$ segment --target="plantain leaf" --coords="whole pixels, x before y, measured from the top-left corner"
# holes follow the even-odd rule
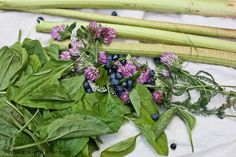
[[[141,100],[140,96],[137,91],[138,90],[134,89],[129,93],[130,100],[138,116],[140,116],[141,108]]]
[[[63,156],[70,157],[76,157],[86,146],[89,140],[88,138],[75,138],[71,139],[60,139],[55,141],[51,143],[53,146],[53,152],[52,157],[65,157]]]
[[[68,95],[65,91],[64,87],[59,84],[61,83],[57,80],[69,69],[70,69],[72,65],[71,62],[59,62],[53,63],[49,62],[47,66],[46,70],[26,76],[17,83],[18,87],[16,92],[10,91],[15,94],[13,101],[21,105],[30,107],[35,108],[56,109],[62,109],[70,107],[72,105],[72,101]],[[8,92],[8,96],[12,98],[12,96]]]
[[[174,107],[175,108],[172,108],[165,112],[161,114],[160,118],[158,119],[153,128],[155,132],[156,137],[159,137],[164,131],[167,126],[171,121],[174,117],[175,116],[176,116],[178,109]]]
[[[56,119],[49,124],[45,131],[45,127],[44,127],[40,130],[41,134],[41,137],[45,142],[48,141],[53,141],[59,139],[73,138],[80,137],[84,137],[95,136],[104,134],[109,133],[113,132],[112,131],[108,125],[102,121],[98,119],[95,115],[91,114],[79,113],[75,114],[67,115],[65,117]],[[42,138],[42,134],[44,136],[46,131],[47,136]]]
[[[196,120],[194,116],[183,110],[179,109],[178,110],[177,114],[180,119],[183,120],[186,125],[187,128],[190,141],[192,150],[192,152],[194,152],[194,148],[192,138],[192,131],[194,127],[196,124]]]
[[[125,140],[119,142],[106,149],[101,153],[101,157],[122,157],[130,153],[134,150],[136,143],[136,138],[139,136],[137,135],[132,137],[131,137]]]
[[[9,47],[3,47],[0,52],[0,91],[5,90],[9,85],[13,84],[15,80],[19,77],[22,70],[25,66],[27,62],[28,58],[27,52],[22,48],[20,43],[16,42],[13,46]]]

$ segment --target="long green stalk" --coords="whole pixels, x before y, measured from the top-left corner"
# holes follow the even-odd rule
[[[235,53],[207,49],[199,48],[194,49],[194,48],[183,46],[166,45],[162,44],[157,44],[135,43],[128,43],[118,42],[114,42],[108,46],[104,45],[100,47],[100,50],[115,54],[130,54],[134,56],[155,57],[156,57],[166,52],[173,52],[180,56],[183,60],[201,63],[205,63],[219,65],[227,66],[236,68],[236,57]],[[58,45],[61,50],[63,50],[67,49],[70,41],[69,40],[61,42],[56,41],[51,39],[50,44],[53,45]]]
[[[38,13],[56,16],[60,16],[64,17],[73,18],[90,21],[92,20],[95,21],[109,23],[126,25],[143,27],[150,28],[166,30],[184,33],[194,34],[199,35],[208,36],[219,37],[232,38],[236,38],[236,30],[232,29],[228,29],[213,27],[201,26],[197,25],[183,24],[167,22],[156,21],[152,20],[144,20],[132,18],[113,16],[102,14],[95,13],[83,12],[77,10],[57,9],[37,9],[33,10],[25,10],[23,11],[34,13]]]
[[[231,52],[235,52],[236,54],[236,42],[213,38],[187,34],[162,30],[160,30],[148,28],[129,26],[120,25],[112,24],[108,24],[102,23],[102,25],[106,25],[115,29],[117,32],[118,37],[132,39],[141,40],[151,42],[158,42],[168,44],[180,45],[184,45],[194,47],[199,47],[218,50],[226,51]],[[69,24],[72,22],[51,22],[43,21],[37,25],[36,29],[40,32],[50,32],[51,28],[56,25],[65,24]],[[86,26],[89,23],[79,22],[79,24]]]
[[[236,3],[234,0],[0,0],[0,9],[28,9],[51,8],[106,8],[125,9],[142,10],[158,12],[182,13],[187,14],[193,14],[211,16],[236,17],[236,11],[235,7]]]

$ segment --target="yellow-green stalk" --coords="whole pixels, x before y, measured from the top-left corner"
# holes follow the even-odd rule
[[[213,27],[201,26],[197,25],[183,24],[169,22],[165,22],[150,20],[144,20],[132,18],[116,16],[94,13],[84,12],[76,10],[60,9],[37,9],[33,10],[23,10],[26,12],[38,13],[50,15],[54,16],[58,16],[72,18],[83,20],[92,21],[102,22],[116,24],[135,26],[165,30],[178,32],[206,36],[220,37],[229,38],[236,38],[236,30],[234,29],[228,29]]]
[[[236,17],[236,2],[233,0],[0,0],[0,9],[25,9],[60,8],[101,8],[106,9],[110,8],[117,9],[124,9],[141,10],[168,13],[166,12],[175,13],[194,14],[198,15],[211,16]]]
[[[236,42],[219,39],[208,37],[201,36],[188,34],[169,31],[146,28],[141,27],[127,26],[122,25],[112,24],[101,23],[102,25],[107,26],[114,28],[117,32],[118,37],[123,38],[133,39],[151,42],[156,42],[168,44],[178,45],[182,45],[194,47],[198,47],[212,49],[224,51],[232,52],[236,53]],[[54,26],[64,24],[70,24],[73,22],[52,22],[42,21],[41,23],[37,24],[36,30],[40,32],[50,32],[51,28]],[[78,22],[78,24],[85,26],[89,25],[88,24],[87,22]]]
[[[236,68],[236,57],[235,53],[207,49],[201,48],[195,48],[184,46],[177,46],[171,45],[157,44],[135,43],[114,42],[109,45],[102,45],[99,49],[110,53],[117,54],[130,54],[133,56],[155,57],[156,57],[166,52],[173,52],[180,56],[183,60],[190,61],[194,62],[211,64],[227,66]],[[61,42],[53,40],[51,40],[49,45],[58,45],[61,50],[69,49],[68,48],[68,44],[69,46],[70,41],[68,40]]]

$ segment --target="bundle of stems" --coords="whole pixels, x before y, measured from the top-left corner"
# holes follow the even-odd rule
[[[184,46],[166,45],[162,44],[158,44],[136,43],[131,43],[117,42],[113,42],[109,45],[103,45],[99,48],[100,50],[114,54],[130,54],[133,56],[155,57],[157,57],[166,52],[173,52],[180,56],[183,60],[201,63],[205,63],[210,64],[227,66],[236,68],[236,57],[235,53],[228,52],[215,50],[200,48],[195,48]],[[51,40],[49,45],[58,45],[60,49],[60,50],[64,50],[68,49],[68,46],[70,42],[69,40],[64,41],[60,42],[60,41]]]
[[[178,32],[206,36],[220,37],[229,38],[236,38],[236,30],[232,29],[228,29],[213,27],[201,26],[197,25],[183,24],[167,22],[156,21],[152,20],[144,20],[132,18],[124,17],[112,16],[103,14],[84,12],[76,10],[60,9],[36,9],[32,10],[22,10],[26,12],[37,13],[46,14],[48,15],[65,17],[72,18],[89,21],[93,20],[94,21],[116,24],[135,26],[143,27],[148,28],[160,29],[165,30]]]
[[[104,25],[114,28],[117,32],[118,37],[123,38],[134,39],[144,41],[153,42],[157,42],[166,44],[179,45],[183,45],[198,48],[203,48],[219,50],[224,51],[232,52],[236,53],[236,42],[213,38],[189,34],[174,32],[162,30],[148,28],[129,26],[113,24],[100,23]],[[52,22],[42,21],[36,26],[36,30],[40,32],[50,32],[51,28],[57,25],[66,24],[70,24],[73,22]],[[86,22],[78,22],[79,25],[87,26],[89,24]]]
[[[202,15],[207,16],[236,17],[236,1],[232,0],[0,0],[0,9],[29,9],[52,8],[102,8],[106,9],[110,8],[117,9],[126,9],[141,10],[159,12],[163,12],[191,14]]]

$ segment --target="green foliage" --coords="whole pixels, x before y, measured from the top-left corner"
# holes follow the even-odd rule
[[[128,138],[128,139],[121,141],[104,150],[101,154],[101,157],[122,157],[128,154],[134,150],[136,143],[136,139],[138,136],[137,134],[136,136]]]
[[[9,47],[3,47],[0,51],[0,91],[7,89],[7,87],[15,82],[15,81],[20,75],[22,71],[26,65],[28,60],[28,56],[26,51],[22,48],[20,43],[15,43],[13,46]]]

